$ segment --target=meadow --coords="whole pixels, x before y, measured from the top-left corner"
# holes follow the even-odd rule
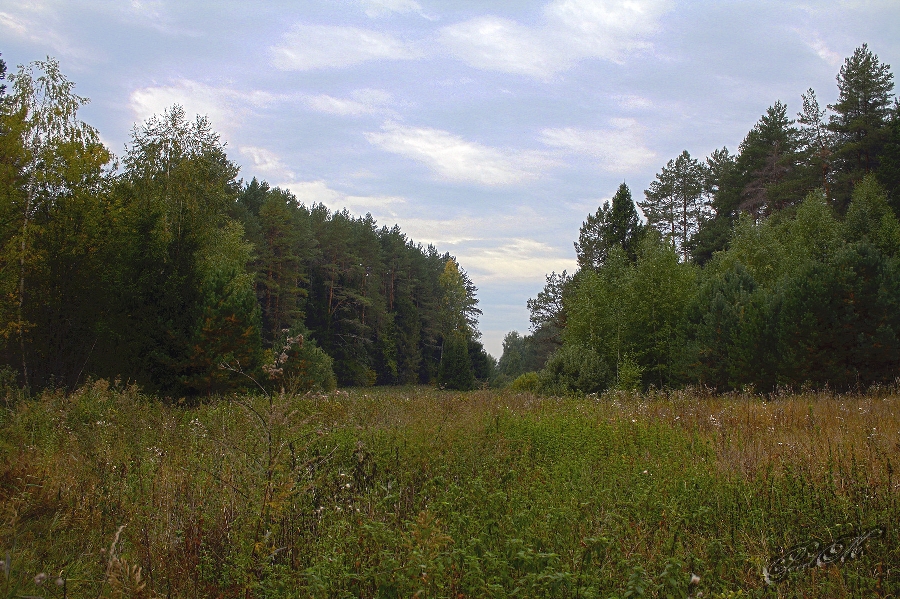
[[[900,472],[900,390],[892,387],[851,395],[804,391],[764,397],[748,394],[717,396],[701,390],[556,398],[504,391],[449,392],[427,387],[357,388],[322,394],[225,396],[192,405],[143,395],[138,389],[99,380],[69,394],[48,392],[29,400],[10,392],[0,404],[0,597],[602,597],[746,597],[900,597]],[[803,543],[809,557],[834,541],[870,532],[860,555],[832,545],[833,564],[806,568],[802,549],[789,569],[772,561]]]

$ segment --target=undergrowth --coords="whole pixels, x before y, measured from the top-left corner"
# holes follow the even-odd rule
[[[893,469],[900,459],[900,395],[884,389],[855,397],[818,394],[713,397],[698,391],[641,395],[618,392],[598,397],[540,398],[528,393],[485,391],[454,393],[419,387],[349,390],[325,394],[221,397],[191,408],[97,380],[72,394],[46,393],[34,399],[8,395],[0,419],[0,597],[602,597],[887,597],[900,595],[900,481]],[[884,526],[884,534],[866,542],[864,555],[825,567],[801,568],[767,585],[762,572],[788,548],[811,541],[828,542],[875,526]]]

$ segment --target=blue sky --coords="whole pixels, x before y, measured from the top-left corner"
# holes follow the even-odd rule
[[[525,302],[542,288],[546,272],[575,268],[574,242],[583,219],[626,181],[637,200],[663,165],[685,149],[700,159],[723,145],[733,150],[767,107],[781,99],[793,115],[800,109],[800,94],[812,86],[823,105],[836,100],[835,77],[844,59],[864,42],[887,64],[900,65],[900,1],[715,2],[655,0],[347,0],[288,2],[193,2],[189,0],[0,0],[0,50],[9,68],[49,55],[57,58],[79,93],[92,99],[81,115],[120,156],[134,125],[178,102],[191,114],[207,114],[247,181],[254,176],[293,191],[301,201],[373,216],[383,225],[398,224],[412,239],[455,254],[479,290],[483,339],[488,350],[499,358],[504,333],[529,329]]]

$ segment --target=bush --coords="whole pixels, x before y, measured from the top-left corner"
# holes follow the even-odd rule
[[[522,392],[538,392],[540,388],[540,380],[537,372],[528,372],[519,376],[509,384],[509,388],[510,390]]]
[[[601,392],[607,389],[612,382],[610,369],[601,355],[592,348],[585,345],[565,345],[554,353],[549,359],[545,367],[539,374],[539,390],[544,394],[564,395],[572,393],[590,393]]]
[[[337,385],[333,365],[333,359],[311,339],[300,333],[286,333],[283,339],[275,345],[276,351],[280,349],[278,356],[271,350],[267,350],[267,362],[263,369],[267,376],[269,389],[277,389],[281,387],[293,393],[302,393],[310,391],[332,391]]]

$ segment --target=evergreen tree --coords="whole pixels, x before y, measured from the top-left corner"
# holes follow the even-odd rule
[[[842,247],[831,261],[811,262],[789,279],[784,288],[782,306],[777,320],[780,364],[779,382],[793,385],[809,382],[818,387],[827,386],[841,390],[865,388],[873,383],[886,383],[894,380],[900,356],[900,271],[895,260],[889,260],[867,241]]]
[[[444,347],[438,375],[438,383],[446,388],[460,390],[469,390],[473,388],[475,380],[468,349],[468,342],[464,334],[457,332],[452,332],[444,341]]]
[[[877,173],[878,180],[884,187],[888,195],[888,200],[895,214],[900,218],[900,99],[895,98],[894,105],[887,125],[888,130],[884,148],[880,158]]]
[[[594,214],[589,214],[579,230],[579,238],[575,245],[577,260],[580,269],[599,268],[605,260],[608,249],[606,238],[606,234],[609,224],[611,208],[608,202],[604,202]]]
[[[864,175],[877,169],[883,151],[890,134],[889,123],[894,83],[890,65],[884,64],[864,44],[844,61],[837,78],[839,96],[837,102],[829,107],[833,111],[829,123],[829,128],[833,134],[835,147],[833,159],[838,174],[836,194],[840,207],[844,207],[849,199],[853,185],[862,179]]]
[[[725,249],[730,238],[738,213],[740,198],[738,186],[735,182],[738,176],[736,156],[729,153],[728,148],[724,147],[715,151],[707,157],[703,166],[704,178],[704,194],[713,214],[712,218],[702,219],[696,233],[688,243],[690,254],[695,263],[702,265],[712,259],[714,253]]]
[[[4,81],[6,77],[6,73],[7,69],[5,61],[0,57],[0,82]],[[6,91],[6,86],[4,83],[0,83],[0,102],[4,98]],[[2,56],[1,52],[0,56]]]
[[[648,225],[660,232],[676,251],[680,252],[684,261],[688,259],[689,241],[698,229],[702,221],[709,216],[709,207],[703,195],[704,173],[702,165],[685,150],[674,160],[669,161],[645,192],[645,200],[638,203],[646,218]]]
[[[606,260],[611,246],[620,245],[630,257],[635,258],[642,227],[629,189],[623,181],[612,200],[612,204],[606,202],[592,215],[588,215],[579,232],[579,240],[575,245],[579,268],[600,268]]]
[[[486,351],[482,343],[471,338],[468,342],[468,354],[470,358],[473,375],[476,380],[482,382],[488,382],[493,378],[496,365],[496,361]]]
[[[787,118],[787,106],[778,101],[770,106],[741,143],[737,164],[742,183],[740,208],[758,217],[767,216],[789,205],[797,198],[796,171],[799,159],[797,152],[799,144],[798,132],[793,121]],[[800,188],[799,192],[801,199],[806,191]]]
[[[619,245],[632,260],[636,258],[638,247],[643,229],[630,190],[623,181],[613,198],[611,211],[609,217],[609,226],[606,235],[608,246]]]

